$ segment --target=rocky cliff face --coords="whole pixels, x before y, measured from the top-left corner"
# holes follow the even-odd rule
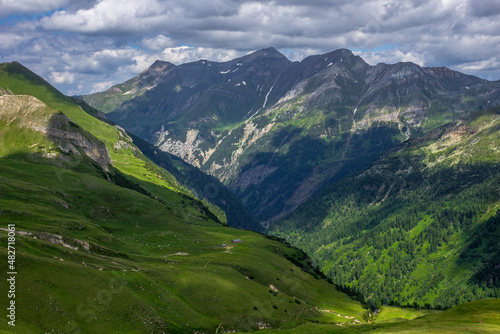
[[[382,152],[407,139],[420,136],[433,129],[476,110],[500,104],[500,84],[470,76],[444,68],[424,68],[411,63],[369,65],[359,57],[344,49],[321,55],[308,57],[301,62],[291,62],[272,47],[229,62],[219,63],[204,60],[174,67],[159,61],[138,77],[154,76],[155,86],[132,98],[128,99],[113,110],[108,117],[161,149],[174,154],[225,182],[262,221],[271,221],[285,214],[329,184],[336,182],[348,174],[364,169]],[[111,94],[118,86],[107,92],[84,97],[90,103],[103,94]],[[115,92],[115,99],[126,94]],[[167,71],[154,70],[163,65]]]
[[[0,97],[0,122],[5,123],[6,126],[15,126],[25,131],[28,130],[40,133],[55,145],[47,147],[44,146],[41,152],[42,156],[47,158],[64,159],[65,155],[69,153],[76,155],[80,155],[84,154],[94,161],[107,172],[111,164],[111,160],[107,149],[104,144],[72,122],[66,115],[55,111],[50,108],[44,103],[33,96],[21,95],[4,95]],[[36,143],[27,149],[38,149]]]

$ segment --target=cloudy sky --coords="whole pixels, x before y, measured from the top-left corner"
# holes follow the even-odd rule
[[[491,80],[500,80],[500,0],[283,0],[267,1],[221,0],[202,1],[198,0],[0,0],[0,62],[18,61],[39,74],[63,92],[70,95],[101,91],[126,80],[144,70],[157,59],[179,64],[200,59],[225,61],[272,45],[292,60],[300,60],[309,55],[328,52],[340,48],[351,49],[371,64],[410,61],[423,66],[443,66]]]

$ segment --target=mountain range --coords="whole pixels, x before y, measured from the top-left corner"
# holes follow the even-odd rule
[[[455,333],[465,329],[485,333],[500,331],[499,258],[499,135],[498,82],[491,82],[442,68],[423,68],[411,63],[370,66],[346,49],[292,63],[272,47],[226,63],[202,61],[177,66],[159,61],[137,77],[104,93],[68,98],[18,62],[0,64],[0,254],[7,259],[7,225],[16,227],[17,330],[21,332],[109,333],[124,332],[212,333],[260,331],[264,333],[355,333],[360,332]],[[267,235],[243,230],[266,228]],[[9,285],[2,279],[0,290],[6,294]],[[0,322],[1,332],[13,329]]]
[[[172,153],[205,172],[216,177],[237,195],[246,207],[264,226],[290,212],[299,205],[349,174],[359,172],[370,166],[380,154],[408,139],[418,137],[435,128],[476,111],[500,104],[500,82],[492,82],[444,68],[425,68],[412,63],[382,64],[371,66],[348,50],[342,49],[321,55],[311,56],[300,62],[293,62],[271,47],[234,60],[220,63],[203,60],[176,66],[167,62],[157,61],[147,70],[126,82],[115,86],[104,92],[81,97],[89,104],[106,113],[106,117],[166,152]]]

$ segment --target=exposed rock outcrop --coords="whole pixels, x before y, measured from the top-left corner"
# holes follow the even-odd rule
[[[84,130],[74,123],[65,115],[50,108],[41,101],[32,96],[22,95],[4,95],[0,97],[0,118],[8,126],[14,126],[42,133],[48,139],[54,143],[54,147],[60,151],[66,153],[70,152],[76,155],[84,154],[101,166],[104,170],[108,171],[111,164],[111,159],[108,151],[104,144],[92,135]],[[45,157],[54,158],[61,156],[54,151],[46,152]]]

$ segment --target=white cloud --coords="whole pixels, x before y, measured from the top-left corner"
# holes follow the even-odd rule
[[[73,83],[75,79],[75,75],[74,73],[66,72],[52,72],[50,75],[50,80],[55,83],[58,84],[71,84]]]
[[[168,48],[164,49],[161,55],[161,59],[167,61],[177,64],[196,61],[201,59],[205,59],[215,61],[227,61],[235,58],[241,55],[241,53],[234,50],[218,49],[199,47],[179,46],[181,47]]]
[[[480,17],[487,17],[494,16],[500,14],[500,0],[467,0],[467,9],[471,16]]]
[[[93,83],[91,93],[99,92],[104,91],[108,89],[114,84],[113,81],[105,81],[101,82]]]
[[[390,49],[385,51],[375,52],[360,52],[362,51],[353,52],[363,58],[367,63],[371,65],[375,65],[379,63],[385,63],[390,64],[400,62],[412,62],[421,66],[424,66],[425,62],[425,55],[416,53],[411,51],[405,52],[399,49]]]
[[[323,51],[319,49],[311,48],[288,48],[284,50],[282,50],[282,52],[289,60],[294,61],[301,61],[307,57],[313,55],[315,55],[323,53]]]
[[[430,36],[435,38],[432,44],[424,43],[431,48],[437,48],[456,34],[473,36],[484,35],[497,36],[500,20],[483,17],[482,22],[472,18],[492,8],[499,0],[488,0],[482,5],[463,0],[371,0],[346,2],[342,1],[311,1],[307,2],[278,0],[266,2],[221,0],[208,2],[201,2],[193,0],[176,1],[170,0],[103,0],[88,8],[83,8],[72,12],[63,10],[41,20],[41,27],[51,30],[60,30],[81,34],[116,36],[120,39],[139,39],[139,45],[155,53],[166,48],[172,49],[172,57],[179,60],[192,58],[179,56],[175,48],[180,44],[217,49],[227,49],[245,52],[273,45],[280,49],[312,49],[326,52],[338,48],[373,49],[381,45],[396,45],[411,49],[411,45],[420,44]],[[453,50],[453,44],[445,46]]]
[[[0,34],[0,50],[7,50],[15,48],[19,46],[22,42],[26,40],[25,36],[24,36],[20,34],[9,32],[5,32],[7,33]]]
[[[41,26],[46,29],[51,30],[62,30],[72,32],[93,34],[96,33],[108,33],[113,34],[127,32],[142,32],[152,28],[156,28],[161,24],[162,20],[167,19],[165,9],[167,7],[155,0],[145,0],[141,1],[129,0],[103,0],[96,3],[94,7],[86,9],[80,9],[75,12],[68,12],[64,10],[57,11],[52,16],[41,19]]]
[[[156,51],[160,51],[168,47],[173,47],[176,45],[175,44],[171,38],[167,37],[162,34],[161,34],[151,38],[146,38],[142,40],[141,45],[146,48],[150,50]]]
[[[12,50],[16,50],[24,43],[31,40],[43,35],[43,33],[37,31],[37,25],[30,21],[23,21],[7,27],[0,27],[0,51],[7,53]]]
[[[478,61],[462,64],[458,66],[457,66],[460,70],[465,71],[485,71],[492,70],[496,69],[500,67],[500,61],[497,57],[486,60]]]

